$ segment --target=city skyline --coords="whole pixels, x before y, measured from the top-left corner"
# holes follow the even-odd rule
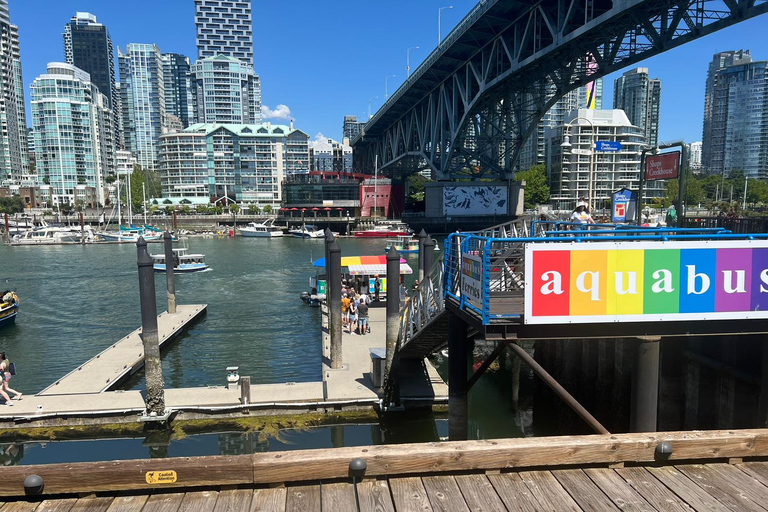
[[[313,137],[320,135],[341,141],[341,122],[345,114],[366,119],[369,102],[374,113],[383,102],[386,83],[391,96],[405,79],[406,49],[411,46],[410,63],[412,72],[435,47],[438,28],[438,11],[446,2],[428,0],[415,5],[396,0],[385,5],[350,5],[337,1],[323,4],[323,31],[317,31],[317,9],[287,9],[281,4],[258,3],[253,6],[254,32],[254,67],[263,84],[264,119],[285,124],[291,120]],[[197,54],[194,19],[195,10],[193,0],[170,0],[161,3],[137,0],[132,5],[132,12],[152,12],[136,24],[136,17],[126,16],[120,5],[93,0],[45,2],[46,17],[39,16],[41,2],[10,1],[11,20],[19,28],[25,92],[28,106],[31,80],[44,72],[48,62],[64,61],[60,29],[78,11],[92,12],[107,27],[115,45],[124,49],[128,43],[156,44],[162,53],[179,53],[194,59]],[[701,140],[705,84],[708,64],[717,51],[749,49],[755,61],[768,60],[768,42],[761,32],[766,22],[765,16],[743,22],[631,66],[649,68],[650,74],[662,81],[660,141],[684,140],[690,142]],[[452,9],[441,11],[441,33],[444,38],[477,2],[467,0],[456,0]],[[603,99],[604,107],[613,103],[613,90],[606,86]],[[630,68],[605,76],[611,82]],[[410,14],[406,16],[393,16],[399,12]]]

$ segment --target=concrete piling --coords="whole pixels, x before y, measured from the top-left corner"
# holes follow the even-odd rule
[[[419,282],[423,281],[425,272],[429,269],[425,269],[425,262],[424,257],[425,251],[424,246],[428,236],[423,227],[418,236],[419,245],[418,262],[418,278]]]
[[[341,289],[341,250],[335,238],[328,248],[328,253],[329,257],[326,260],[326,290],[329,315],[329,323],[331,362],[331,369],[342,369],[342,338],[341,305],[340,295]]]
[[[167,298],[168,308],[168,313],[172,314],[176,314],[176,299],[175,290],[174,267],[175,263],[173,255],[172,238],[170,232],[166,231],[163,236],[165,253],[166,271]]]
[[[139,282],[142,323],[142,340],[144,353],[146,388],[146,410],[148,414],[164,415],[165,409],[164,384],[160,356],[155,290],[153,261],[147,250],[147,242],[141,236],[137,243]]]
[[[435,240],[431,236],[427,236],[424,243],[424,253],[423,257],[424,263],[424,276],[428,278],[428,273],[432,267],[434,260],[434,256]]]
[[[660,337],[645,337],[638,340],[632,376],[630,422],[630,432],[655,432],[657,428],[659,376]]]
[[[386,360],[385,375],[389,375],[396,349],[399,327],[400,296],[399,291],[400,263],[401,255],[394,246],[388,252],[386,258],[387,263],[386,270],[387,291],[386,302]]]
[[[468,376],[471,370],[473,347],[473,343],[467,340],[468,325],[453,312],[449,312],[448,348],[449,352],[448,370],[449,374],[449,441],[467,440],[468,436]]]

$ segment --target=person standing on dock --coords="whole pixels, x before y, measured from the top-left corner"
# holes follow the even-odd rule
[[[378,274],[374,276],[374,298],[376,302],[380,302],[380,297],[381,279],[380,281],[379,276]]]
[[[351,335],[354,332],[353,325],[356,331],[357,325],[357,310],[356,297],[353,295],[350,300],[349,314],[348,331]]]
[[[346,292],[342,296],[341,302],[342,322],[342,329],[349,324],[349,317],[350,305],[351,301],[348,296]]]
[[[370,331],[368,313],[369,315],[369,307],[368,305],[362,296],[357,308],[358,310],[358,316],[359,334],[364,335]]]
[[[2,389],[0,389],[0,396],[6,399],[6,404],[11,407],[13,404],[8,394],[9,392],[14,394],[14,398],[18,400],[22,399],[22,393],[19,392],[9,387],[9,383],[12,375],[10,371],[11,367],[11,363],[7,358],[5,352],[0,352],[0,374],[2,377]]]

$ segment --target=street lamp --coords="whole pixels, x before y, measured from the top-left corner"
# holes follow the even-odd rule
[[[453,6],[445,6],[447,7],[443,7],[439,8],[438,13],[438,47],[440,44],[442,39],[441,36],[441,12],[446,9],[453,9]]]
[[[368,119],[371,119],[372,116],[371,111],[371,106],[373,99],[378,99],[378,96],[373,97],[369,98],[368,105]]]
[[[414,46],[416,47],[411,47],[407,48],[407,67],[406,65],[407,77],[411,76],[410,75],[410,50],[415,49],[419,49],[419,46]]]
[[[593,171],[593,163],[595,139],[595,133],[593,121],[585,117],[579,116],[564,124],[569,134],[573,123],[578,120],[585,120],[589,125],[591,130],[590,139],[590,146],[587,154],[585,150],[579,149],[569,149],[572,145],[569,140],[569,135],[564,135],[564,140],[560,147],[564,150],[568,150],[573,154],[580,155],[585,154],[589,155],[588,179],[588,200],[587,207],[591,214],[593,195],[593,181],[592,177]]]
[[[396,77],[397,76],[393,74],[391,75],[387,75],[385,78],[385,102],[388,98],[388,78],[392,77]]]

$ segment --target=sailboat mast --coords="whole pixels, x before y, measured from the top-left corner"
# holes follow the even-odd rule
[[[119,171],[118,173],[118,179],[116,180],[117,184],[117,199],[118,221],[118,226],[122,225],[121,207],[120,186],[120,180]]]
[[[374,187],[374,223],[377,219],[377,213],[378,197],[377,193],[378,175],[378,154],[375,157],[375,164]]]

